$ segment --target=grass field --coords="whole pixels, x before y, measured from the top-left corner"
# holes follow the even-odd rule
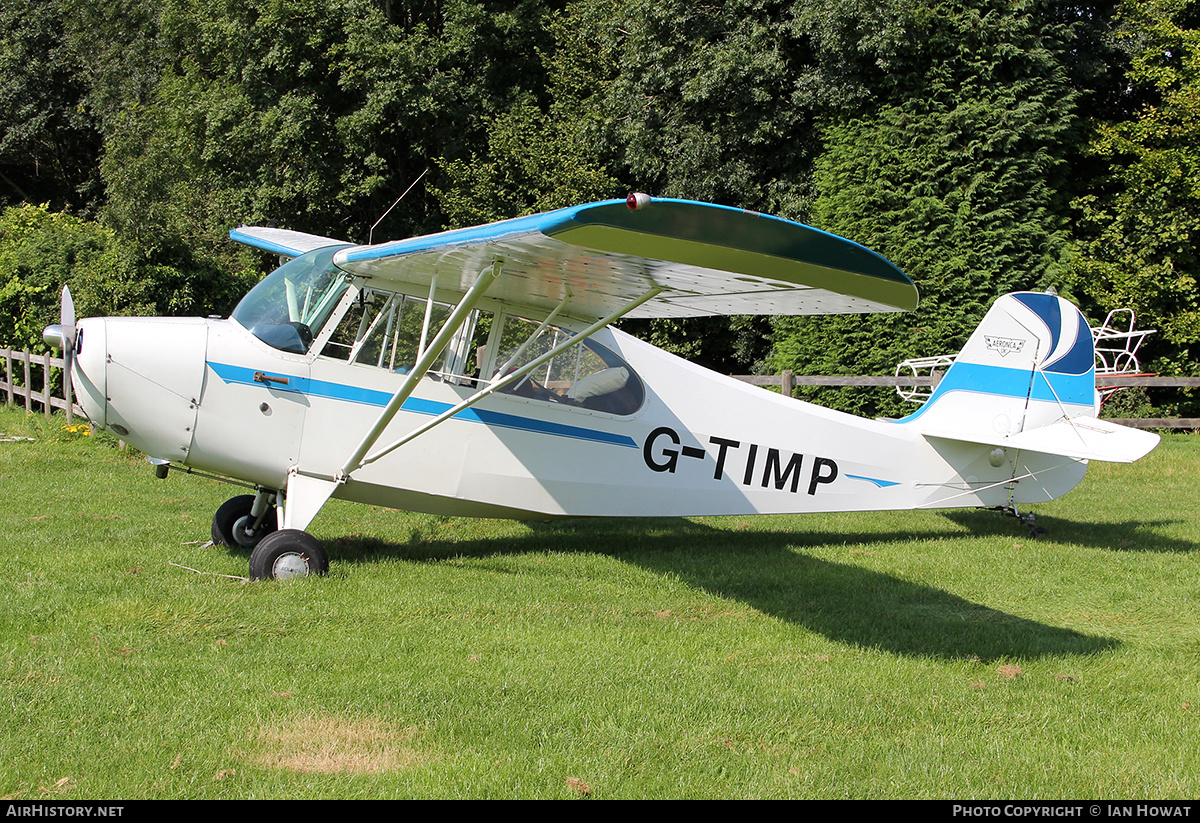
[[[691,798],[1193,799],[1200,795],[1200,517],[1195,482],[1200,473],[1200,437],[1174,434],[1138,465],[1093,464],[1082,486],[1063,500],[1033,508],[1048,535],[1034,541],[1015,519],[977,511],[533,524],[460,520],[331,503],[311,526],[332,555],[331,575],[288,583],[245,583],[246,554],[206,546],[212,512],[235,488],[178,473],[160,482],[141,458],[116,451],[111,442],[2,408],[0,453],[0,635],[4,697],[0,713],[0,795],[8,799],[276,798]]]

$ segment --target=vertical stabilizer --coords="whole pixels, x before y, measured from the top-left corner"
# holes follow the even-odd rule
[[[995,302],[923,407],[900,422],[911,422],[926,433],[977,441],[979,435],[1004,436],[1035,429],[1065,418],[1096,417],[1099,399],[1095,388],[1095,358],[1091,330],[1085,318],[1072,303],[1053,294],[1024,292],[1004,295]]]
[[[898,422],[915,426],[926,436],[1030,450],[1084,459],[1124,461],[1137,459],[1158,444],[1158,436],[1096,420],[1100,401],[1095,385],[1095,352],[1090,326],[1074,304],[1054,294],[1023,292],[1002,296],[996,301],[921,410]]]

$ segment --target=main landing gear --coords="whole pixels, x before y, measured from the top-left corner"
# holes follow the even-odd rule
[[[278,579],[283,580],[328,572],[329,562],[321,542],[302,530],[286,529],[273,532],[264,537],[252,551],[249,562],[250,578],[255,579]]]
[[[243,495],[232,498],[219,507],[213,517],[211,534],[214,544],[252,548],[265,536],[277,529],[277,515],[275,503],[275,494],[266,490],[261,490],[255,495]]]
[[[214,515],[211,532],[213,543],[218,545],[237,546],[250,549],[249,570],[251,579],[287,579],[315,574],[325,574],[330,566],[321,542],[304,531],[293,529],[279,529],[275,492],[260,488],[256,495],[243,495],[230,499],[220,506]]]

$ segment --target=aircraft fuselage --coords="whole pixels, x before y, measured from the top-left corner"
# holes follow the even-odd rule
[[[620,332],[606,328],[590,338],[622,358],[644,385],[644,402],[630,414],[615,414],[561,402],[497,392],[382,457],[353,471],[332,496],[383,506],[442,514],[526,518],[574,516],[676,516],[898,509],[947,506],[997,506],[1048,500],[1074,486],[1083,475],[1083,463],[1039,454],[993,456],[987,447],[951,441],[929,441],[911,428],[893,422],[862,419],[792,399],[701,368]],[[84,319],[77,383],[103,386],[80,394],[89,415],[150,455],[272,489],[285,489],[290,469],[331,479],[404,379],[404,374],[316,354],[283,352],[266,345],[233,320]],[[426,376],[385,430],[380,443],[396,440],[474,393],[476,381]],[[1008,482],[1036,468],[1037,482]],[[1061,468],[1046,474],[1047,460],[1056,460]]]

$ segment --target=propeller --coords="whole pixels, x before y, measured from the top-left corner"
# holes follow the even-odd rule
[[[60,311],[60,324],[48,326],[43,333],[43,339],[48,346],[62,350],[64,361],[64,371],[69,374],[74,358],[77,335],[74,304],[68,287],[64,286],[62,293]]]

